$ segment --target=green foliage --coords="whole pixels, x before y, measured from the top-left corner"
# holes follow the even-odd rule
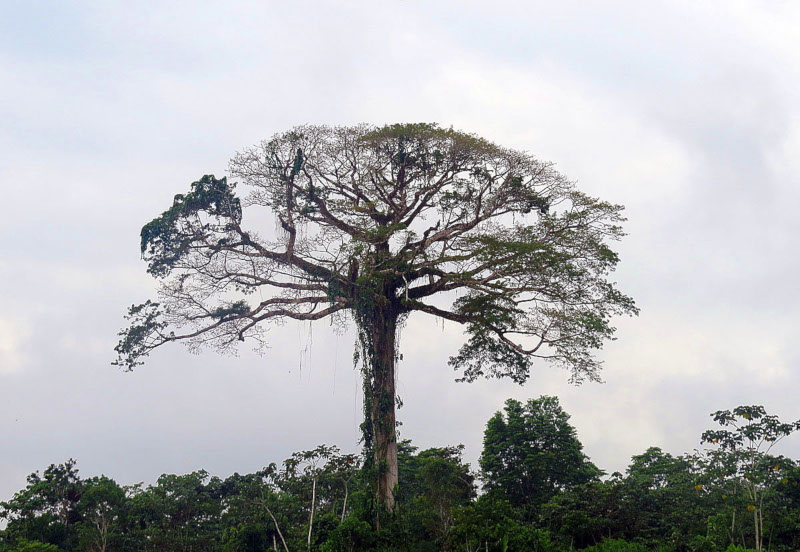
[[[147,543],[146,550],[161,550],[173,547],[200,552],[216,550],[219,546],[219,519],[221,514],[220,493],[221,482],[218,478],[209,476],[207,472],[202,470],[184,475],[165,474],[159,477],[157,483],[131,498],[131,509],[139,520],[143,536]]]
[[[507,331],[513,331],[524,315],[524,311],[518,308],[513,300],[507,298],[469,293],[455,301],[455,310],[461,315],[475,319],[467,325],[467,332],[470,336],[468,342],[462,346],[457,355],[451,357],[450,363],[454,368],[463,370],[463,377],[458,381],[473,381],[481,376],[508,377],[518,383],[524,383],[529,375],[533,360],[530,356],[502,339],[498,334],[487,331],[487,326]]]
[[[618,539],[607,539],[596,545],[583,549],[584,552],[650,552],[649,548],[643,545]]]
[[[732,520],[731,536],[736,533],[735,517],[737,510],[741,512],[740,519],[752,519],[752,538],[757,550],[762,548],[765,534],[774,530],[774,512],[778,488],[790,482],[786,475],[794,465],[793,461],[780,457],[775,457],[769,454],[774,445],[784,438],[800,429],[800,422],[782,423],[777,416],[767,414],[763,406],[752,405],[714,412],[711,417],[723,428],[705,431],[701,441],[714,447],[705,454],[705,473],[710,475],[710,489],[719,495],[730,497],[725,508],[730,514]]]
[[[127,370],[132,370],[135,366],[143,364],[142,359],[148,355],[154,343],[161,339],[169,339],[172,333],[168,335],[164,332],[168,325],[163,319],[163,312],[159,303],[147,300],[144,304],[130,306],[125,319],[130,321],[130,325],[118,333],[121,339],[115,348],[119,358],[111,364],[123,367]]]
[[[492,552],[518,552],[533,551],[548,552],[557,550],[547,532],[519,521],[519,513],[506,501],[494,495],[480,496],[474,504],[459,509],[454,512],[455,522],[450,539],[451,548],[455,550],[488,550]]]
[[[124,547],[128,540],[125,535],[124,519],[126,514],[127,504],[126,490],[118,485],[115,481],[105,476],[91,478],[82,482],[83,491],[78,505],[81,519],[77,527],[79,544],[82,549],[91,550],[104,550]]]
[[[442,546],[447,542],[454,523],[453,510],[458,507],[467,505],[475,496],[474,476],[462,461],[463,446],[425,449],[419,453],[406,441],[400,448],[400,475],[404,485],[400,488],[398,496],[402,513],[408,513],[414,524],[425,531],[426,538]]]
[[[245,314],[250,311],[250,307],[248,306],[247,302],[243,300],[239,300],[216,308],[210,313],[210,317],[219,320],[223,320],[227,318]]]
[[[607,537],[619,537],[623,536],[627,520],[623,509],[624,503],[622,499],[622,483],[618,478],[607,481],[597,481],[576,485],[554,496],[542,508],[542,523],[563,543],[571,544],[577,548],[581,548],[594,544]]]
[[[474,475],[462,459],[463,446],[446,446],[420,450],[407,441],[399,443],[399,467],[404,484],[398,491],[396,511],[387,513],[376,500],[373,476],[356,455],[340,453],[337,447],[325,445],[292,454],[285,462],[271,464],[256,472],[219,479],[202,470],[184,475],[164,474],[154,484],[123,487],[104,475],[81,479],[73,459],[29,475],[26,487],[0,506],[0,552],[169,552],[182,550],[196,552],[367,552],[569,552],[752,552],[741,545],[757,541],[753,518],[760,519],[746,490],[755,481],[764,486],[766,479],[739,478],[740,457],[698,455],[674,456],[655,447],[633,457],[627,471],[599,481],[599,470],[586,460],[568,417],[552,396],[526,402],[508,401],[503,412],[493,416],[487,427],[487,448],[482,456],[487,491],[477,496]],[[755,469],[767,468],[780,477],[768,493],[760,486],[758,512],[763,512],[764,551],[793,552],[800,549],[800,468],[793,460],[765,454]],[[532,498],[520,494],[513,484],[532,493]]]
[[[720,429],[706,431],[702,437],[702,443],[712,443],[724,450],[739,450],[744,448],[757,451],[763,448],[769,449],[776,442],[796,431],[800,430],[800,420],[790,423],[783,423],[774,415],[768,415],[763,406],[755,405],[751,406],[739,406],[732,410],[718,411],[712,414],[714,421],[725,427],[730,427],[734,430]]]
[[[222,552],[266,552],[271,550],[272,544],[268,538],[270,533],[266,526],[262,525],[246,524],[240,524],[235,526],[226,528],[222,538]]]
[[[375,550],[376,535],[372,527],[368,522],[352,517],[348,517],[333,530],[329,535],[327,541],[320,547],[321,552],[364,552]]]
[[[4,532],[5,538],[13,542],[22,540],[39,541],[57,546],[58,548],[69,549],[75,546],[77,537],[75,530],[77,524],[80,520],[79,504],[83,490],[75,461],[71,459],[61,464],[52,464],[40,475],[37,471],[28,476],[26,488],[16,493],[10,501],[0,503],[0,517],[7,520],[8,526]]]
[[[714,539],[706,536],[696,535],[689,541],[688,549],[692,552],[718,552],[720,551]]]
[[[618,314],[638,312],[632,300],[620,293],[611,285],[597,279],[597,275],[609,273],[620,259],[604,242],[604,236],[621,232],[615,222],[621,221],[620,207],[597,201],[574,190],[569,197],[585,211],[543,217],[539,225],[518,225],[469,237],[473,257],[511,274],[524,274],[528,285],[540,289],[546,286],[555,297],[576,297],[573,301],[554,310],[541,304],[539,311],[551,320],[550,333],[570,338],[549,340],[544,334],[533,332],[542,339],[525,347],[504,337],[514,333],[522,333],[532,325],[531,312],[520,303],[519,287],[513,286],[496,286],[489,293],[472,290],[455,302],[455,311],[468,318],[467,329],[469,340],[449,362],[453,367],[464,372],[463,381],[472,381],[481,376],[508,377],[521,384],[526,380],[540,347],[546,343],[559,363],[572,370],[575,382],[585,378],[596,379],[598,365],[587,352],[601,347],[604,340],[612,338],[614,329],[610,324],[611,317]],[[582,231],[582,221],[598,216],[609,221],[605,231],[598,233]],[[574,255],[575,249],[593,251],[588,257]],[[531,189],[529,201],[538,202],[544,201]],[[550,240],[546,238],[549,232],[558,232],[559,240]],[[589,297],[602,298],[596,301]]]
[[[55,545],[36,541],[29,541],[25,539],[20,539],[13,547],[8,549],[8,552],[59,552],[59,548]]]
[[[212,175],[205,175],[199,180],[191,184],[191,191],[184,195],[175,195],[172,207],[142,228],[141,235],[141,253],[148,262],[148,272],[154,276],[163,277],[167,276],[177,264],[189,254],[192,246],[197,243],[202,243],[209,233],[220,232],[229,232],[241,221],[242,211],[240,200],[234,196],[235,185],[228,185],[227,178],[217,179]],[[223,245],[227,242],[221,240],[217,245]]]
[[[699,485],[695,457],[687,455],[676,457],[664,452],[659,447],[651,447],[642,454],[633,457],[620,490],[623,497],[624,508],[620,515],[627,530],[623,533],[628,537],[636,536],[647,543],[674,542],[677,548],[686,547],[691,536],[706,532],[706,517],[698,514],[703,511],[707,495]]]
[[[562,410],[556,397],[544,396],[523,404],[512,399],[506,400],[504,412],[498,412],[488,421],[484,436],[484,448],[480,458],[485,490],[490,493],[499,493],[515,507],[523,509],[527,519],[535,519],[541,506],[561,491],[596,479],[603,473],[588,460],[577,437],[575,429],[569,422],[569,415]]]

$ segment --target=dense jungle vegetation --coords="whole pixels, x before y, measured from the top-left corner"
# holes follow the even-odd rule
[[[122,485],[107,476],[81,477],[73,459],[29,475],[26,487],[0,506],[5,527],[0,533],[0,552],[119,551],[265,552],[324,551],[476,551],[697,552],[760,550],[789,551],[800,550],[800,463],[771,453],[774,444],[798,429],[800,423],[782,423],[759,406],[743,406],[711,414],[719,427],[702,435],[703,450],[675,456],[654,446],[633,457],[625,473],[606,474],[585,456],[575,430],[556,398],[544,396],[526,403],[511,400],[487,422],[479,470],[473,471],[462,459],[463,446],[445,446],[420,450],[407,440],[399,442],[400,483],[396,510],[389,514],[376,498],[375,475],[362,456],[341,453],[337,447],[321,445],[251,474],[234,474],[222,480],[202,470],[183,475],[164,474],[153,484]]]

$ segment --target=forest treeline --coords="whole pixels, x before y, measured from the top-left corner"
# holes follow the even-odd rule
[[[376,469],[367,456],[341,453],[337,447],[322,445],[248,475],[233,474],[223,480],[202,470],[183,475],[164,474],[153,484],[121,485],[107,476],[82,478],[73,459],[29,475],[26,487],[0,506],[5,527],[0,533],[0,552],[119,551],[187,552],[404,551],[500,552],[584,550],[588,552],[739,552],[746,550],[800,551],[800,463],[771,453],[773,445],[799,428],[799,423],[783,423],[759,406],[744,406],[712,414],[718,427],[701,435],[702,450],[676,456],[653,446],[633,458],[624,473],[606,474],[590,461],[557,398],[544,396],[524,403],[510,399],[486,424],[479,470],[473,471],[462,459],[463,446],[446,446],[420,450],[407,440],[399,443],[399,484],[396,511],[389,515],[376,500]]]

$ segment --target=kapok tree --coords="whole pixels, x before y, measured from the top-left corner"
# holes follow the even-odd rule
[[[188,194],[176,196],[171,207],[141,229],[141,248],[149,273],[160,280],[159,299],[129,308],[129,327],[121,332],[116,364],[132,370],[153,348],[180,340],[194,350],[208,345],[225,351],[248,339],[263,345],[265,325],[291,320],[312,321],[330,317],[337,323],[354,322],[362,354],[365,397],[365,444],[373,449],[378,476],[377,498],[392,512],[397,474],[395,370],[399,329],[411,313],[422,313],[463,325],[467,341],[449,362],[468,382],[485,375],[525,382],[536,359],[546,359],[569,370],[572,380],[597,379],[600,365],[592,353],[613,335],[612,315],[637,312],[633,302],[606,279],[619,260],[608,243],[621,237],[621,207],[585,195],[551,166],[527,153],[503,148],[479,137],[429,124],[409,124],[381,127],[299,126],[234,156],[229,173],[250,191],[241,199],[234,183],[208,175],[193,183]],[[244,210],[262,231],[244,225]]]

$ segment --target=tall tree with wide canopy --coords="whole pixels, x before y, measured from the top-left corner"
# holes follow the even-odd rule
[[[249,338],[263,344],[265,325],[291,320],[310,321],[331,317],[339,324],[351,319],[357,328],[364,371],[366,444],[372,447],[378,471],[378,500],[392,511],[397,474],[395,369],[398,331],[409,314],[418,312],[462,324],[468,339],[450,362],[468,382],[485,375],[525,382],[535,359],[545,359],[569,369],[573,380],[598,379],[599,362],[591,354],[613,335],[611,316],[635,312],[634,303],[606,279],[619,260],[607,243],[620,237],[621,207],[585,195],[550,165],[526,153],[504,148],[476,136],[428,124],[407,124],[382,127],[300,126],[235,155],[229,170],[250,192],[240,199],[233,183],[207,175],[192,185],[190,193],[176,196],[172,207],[141,229],[141,248],[150,273],[161,281],[159,299],[129,308],[129,327],[121,332],[117,364],[132,370],[154,347],[181,340],[194,349],[209,345],[224,351]],[[259,231],[243,225],[244,209],[251,221],[261,215]],[[270,235],[270,217],[274,217],[277,236]]]

